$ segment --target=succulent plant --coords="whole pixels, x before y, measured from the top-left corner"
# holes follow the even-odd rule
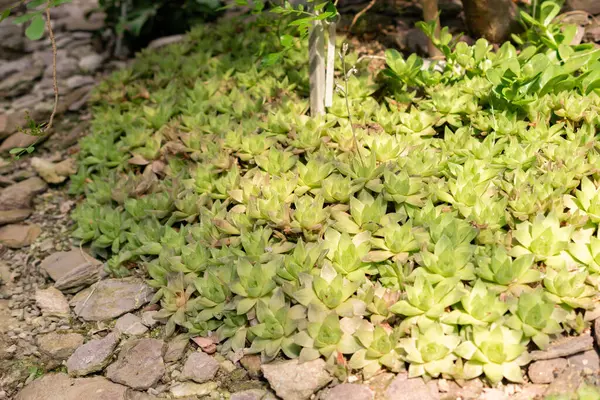
[[[457,303],[465,293],[465,289],[459,279],[455,278],[441,280],[434,286],[422,275],[418,275],[415,279],[413,286],[406,285],[406,299],[402,299],[390,307],[390,311],[396,314],[402,315],[409,318],[404,320],[403,324],[414,324],[426,317],[432,320],[437,320],[442,316],[446,308],[451,306]]]
[[[95,90],[91,133],[80,141],[79,169],[72,179],[71,193],[86,196],[73,213],[75,236],[120,277],[139,269],[146,272],[168,334],[207,335],[223,355],[235,360],[245,353],[259,353],[265,362],[280,355],[308,360],[323,357],[342,378],[352,367],[366,379],[382,369],[398,372],[407,366],[410,376],[469,378],[485,374],[490,381],[519,381],[529,339],[542,349],[558,332],[581,332],[588,326],[600,281],[597,205],[600,153],[594,144],[600,104],[599,52],[587,44],[569,46],[576,31],[553,22],[557,7],[545,1],[543,17],[523,17],[529,31],[497,49],[481,38],[473,46],[454,41],[445,27],[437,36],[433,24],[419,24],[444,54],[444,63],[387,51],[384,77],[376,80],[354,52],[345,52],[348,78],[324,116],[308,116],[306,40],[296,40],[288,47],[288,24],[237,24],[200,25],[180,44],[140,54],[131,67],[108,78]],[[256,54],[266,55],[266,62],[257,67]],[[285,15],[302,11],[274,7]]]
[[[513,299],[510,308],[512,315],[506,320],[505,324],[509,327],[518,331],[522,331],[525,337],[530,337],[535,344],[541,349],[545,349],[549,345],[550,339],[550,335],[560,334],[563,330],[560,324],[566,317],[564,310],[557,308],[553,302],[547,299],[540,286],[536,290],[529,293],[522,293],[516,301]]]
[[[256,306],[256,318],[258,323],[249,328],[249,332],[254,338],[251,346],[249,350],[250,353],[261,353],[264,357],[266,361],[275,358],[281,350],[287,357],[294,358],[300,355],[300,347],[295,343],[294,336],[297,330],[303,331],[306,326],[306,309],[300,305],[289,306],[281,289],[276,289],[268,301],[263,300],[259,300]]]
[[[570,270],[564,265],[560,268],[547,268],[543,283],[546,290],[546,294],[548,298],[557,303],[561,303],[574,308],[581,308],[588,309],[592,307],[594,303],[592,298],[595,294],[595,288],[585,283],[588,275],[586,270],[581,268]]]
[[[443,323],[458,325],[472,325],[485,326],[499,320],[505,313],[508,309],[508,305],[499,299],[495,293],[489,291],[487,285],[480,280],[477,280],[469,292],[461,298],[460,305],[441,319]]]
[[[399,372],[404,368],[404,364],[401,360],[401,352],[398,343],[400,332],[392,329],[389,325],[375,325],[363,320],[355,331],[354,335],[358,340],[360,345],[364,347],[355,352],[349,360],[348,365],[350,368],[362,370],[363,378],[368,379],[373,376],[384,367],[393,372]]]
[[[467,360],[463,366],[461,376],[465,379],[471,379],[484,374],[490,382],[496,383],[505,378],[512,382],[522,382],[523,378],[520,367],[529,362],[526,346],[527,340],[523,340],[523,333],[501,325],[493,324],[489,326],[474,326],[467,331],[467,340],[464,341],[454,350],[455,354]]]
[[[546,216],[541,214],[537,214],[533,222],[526,221],[519,224],[513,232],[513,237],[518,244],[511,249],[510,254],[515,257],[527,254],[533,254],[536,261],[545,261],[546,263],[559,262],[561,253],[567,249],[573,233],[573,227],[567,226],[561,227],[556,213],[550,213]]]
[[[400,346],[404,353],[403,358],[409,362],[409,377],[427,376],[429,377],[450,376],[454,373],[455,367],[454,362],[457,358],[454,352],[461,342],[456,329],[442,324],[428,324],[420,325],[412,327],[410,338],[400,339]]]
[[[502,290],[510,288],[521,290],[527,287],[528,284],[541,281],[542,277],[542,273],[534,267],[534,255],[530,253],[522,255],[513,259],[509,256],[505,248],[500,246],[493,246],[479,252],[476,256],[477,267],[475,271],[478,276],[488,282],[496,284],[500,286]]]
[[[362,347],[354,335],[360,324],[360,319],[356,318],[349,318],[345,317],[341,319],[335,313],[320,309],[317,307],[310,305],[307,312],[308,320],[307,329],[299,332],[295,335],[294,341],[297,345],[302,346],[299,357],[301,361],[313,360],[322,356],[331,361],[333,357],[337,357],[337,353],[346,354],[353,354]]]

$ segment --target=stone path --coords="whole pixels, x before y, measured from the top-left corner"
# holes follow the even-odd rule
[[[88,116],[85,101],[89,91],[106,70],[119,66],[108,59],[91,32],[99,27],[97,19],[85,20],[82,13],[89,5],[74,2],[52,11],[58,45],[62,97],[60,111],[65,115],[57,121],[55,130],[36,151],[35,157],[12,162],[0,159],[0,399],[35,400],[70,400],[83,399],[148,400],[160,398],[262,400],[281,398],[285,400],[349,400],[508,399],[523,400],[577,388],[583,382],[594,384],[600,382],[600,360],[594,346],[600,346],[600,319],[595,321],[592,331],[579,337],[559,339],[547,351],[531,353],[534,361],[528,368],[528,382],[523,385],[508,384],[490,389],[480,380],[458,382],[438,379],[427,382],[420,378],[409,379],[406,373],[395,374],[384,372],[365,382],[353,374],[343,383],[336,380],[322,360],[300,363],[296,360],[278,360],[262,366],[259,356],[246,355],[239,359],[227,359],[216,353],[214,343],[198,338],[191,340],[183,335],[164,340],[164,326],[154,319],[158,307],[149,304],[154,291],[139,277],[116,279],[107,276],[101,262],[73,244],[69,236],[71,224],[69,214],[77,200],[67,195],[64,180],[74,169],[72,154],[77,152],[77,139],[86,133]],[[49,66],[48,40],[33,44],[23,39],[22,30],[4,22],[0,28],[0,98],[0,137],[0,155],[12,147],[28,145],[35,139],[14,131],[23,120],[25,109],[32,109],[36,118],[48,116],[52,96]],[[154,46],[176,39],[167,38],[156,42]]]

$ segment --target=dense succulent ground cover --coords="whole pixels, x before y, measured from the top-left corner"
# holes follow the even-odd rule
[[[146,268],[169,335],[177,330],[216,338],[222,352],[259,352],[266,360],[282,355],[304,359],[324,358],[339,371],[358,370],[367,378],[383,367],[395,372],[407,368],[411,376],[469,378],[485,375],[490,381],[522,381],[521,367],[528,362],[528,350],[546,347],[554,334],[581,332],[587,325],[586,312],[595,308],[600,279],[600,213],[598,129],[600,98],[595,91],[600,75],[600,51],[585,45],[569,46],[574,31],[547,23],[530,30],[520,51],[508,42],[496,51],[483,39],[471,47],[463,43],[452,44],[445,31],[438,43],[447,62],[425,67],[420,58],[388,51],[386,75],[349,74],[347,91],[338,94],[326,117],[311,118],[306,115],[307,64],[305,43],[297,43],[278,64],[261,67],[257,55],[278,51],[279,43],[266,33],[272,29],[255,25],[240,29],[231,24],[195,28],[182,43],[157,51],[143,51],[132,68],[117,73],[96,90],[93,134],[81,141],[80,171],[72,179],[72,191],[86,196],[73,215],[78,227],[73,234],[106,258],[113,273],[125,275],[134,264]],[[355,65],[356,55],[349,54],[346,64]],[[365,72],[365,61],[355,67]]]

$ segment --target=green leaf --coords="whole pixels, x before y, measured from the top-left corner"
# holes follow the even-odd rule
[[[6,19],[10,15],[11,11],[10,7],[9,9],[4,10],[0,16],[0,22],[1,22]]]
[[[293,40],[294,40],[293,36],[292,36],[288,34],[285,34],[280,37],[280,43],[285,47],[291,47],[293,44]]]
[[[17,17],[13,20],[14,25],[15,24],[20,24],[31,20],[37,16],[41,16],[41,12],[30,12],[32,13],[27,13]]]
[[[45,22],[42,16],[38,14],[32,20],[25,32],[26,36],[31,40],[39,40],[43,36],[45,28]]]
[[[47,0],[33,0],[28,3],[27,3],[26,7],[29,9],[34,9],[47,2]]]
[[[10,148],[9,154],[17,154],[25,151],[25,148],[20,147],[16,147],[11,149]]]

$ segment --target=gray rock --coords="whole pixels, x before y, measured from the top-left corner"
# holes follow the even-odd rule
[[[202,352],[198,351],[190,354],[185,363],[180,378],[182,380],[192,380],[198,383],[204,383],[214,378],[221,364],[212,357]]]
[[[57,252],[45,258],[42,262],[40,266],[55,282],[54,287],[65,292],[74,292],[80,289],[98,281],[102,275],[103,271],[102,263],[80,249],[74,249],[68,252]]]
[[[129,400],[154,400],[159,398],[155,396],[144,392],[142,392],[136,391],[130,388],[128,388],[126,394],[126,399]]]
[[[236,392],[231,394],[230,400],[261,400],[267,395],[267,391],[260,389],[249,389],[244,391]]]
[[[185,36],[183,35],[171,35],[173,36],[168,36],[156,39],[152,41],[148,44],[147,48],[151,49],[155,49],[169,45],[175,43],[177,43],[183,40]]]
[[[9,186],[3,189],[0,193],[0,210],[30,210],[35,196],[47,190],[48,186],[43,180],[37,177],[33,177]]]
[[[544,394],[547,389],[547,385],[543,384],[526,384],[521,387],[521,391],[515,394],[510,397],[511,400],[530,400],[535,399],[542,398]]]
[[[64,182],[69,177],[77,172],[77,169],[75,163],[75,159],[71,158],[66,158],[59,162],[53,162],[47,159],[36,157],[32,157],[30,161],[30,165],[39,176],[45,181],[52,184],[56,184]]]
[[[128,388],[126,394],[126,399],[129,400],[154,400],[159,398],[155,396],[144,392],[142,392],[136,391],[130,388]]]
[[[31,65],[33,61],[31,57],[24,57],[11,61],[4,61],[0,66],[0,80],[6,79],[6,78],[27,68]]]
[[[346,383],[335,386],[331,389],[324,391],[323,395],[321,395],[321,400],[373,400],[374,394],[372,390],[368,386],[360,384],[354,384]]]
[[[141,315],[141,319],[143,324],[149,328],[152,328],[158,324],[158,321],[153,317],[159,312],[157,311],[143,311]]]
[[[596,345],[600,347],[600,318],[597,318],[594,322],[594,327],[593,332],[594,330],[594,336],[596,344]]]
[[[136,336],[141,335],[147,332],[148,328],[143,324],[141,319],[135,315],[130,313],[128,313],[118,318],[117,322],[116,320],[115,329],[124,334]]]
[[[32,224],[13,224],[0,227],[0,243],[5,245],[10,248],[17,249],[31,245],[41,233],[41,229],[38,225]]]
[[[104,58],[102,55],[94,53],[83,57],[79,62],[79,68],[85,71],[90,72],[94,72],[98,70],[102,65]]]
[[[588,350],[586,352],[572,356],[567,359],[569,367],[577,368],[584,371],[588,371],[595,373],[600,370],[600,358],[595,350]]]
[[[66,83],[67,87],[71,90],[79,88],[85,86],[94,85],[95,81],[93,77],[87,76],[76,75],[67,79]]]
[[[392,381],[395,377],[395,374],[387,372],[379,373],[364,383],[375,393],[375,398],[379,400],[380,399],[385,399],[385,393],[388,387]]]
[[[261,376],[261,363],[260,356],[251,354],[243,356],[240,360],[240,362],[243,367],[248,373],[250,377],[256,379]]]
[[[437,387],[434,392],[428,385],[426,385],[422,378],[410,378],[409,380],[407,373],[400,373],[396,377],[387,388],[385,395],[387,400],[435,400],[439,399],[439,393],[437,393]]]
[[[600,3],[596,0],[567,0],[567,5],[570,9],[575,10],[581,10],[586,12],[592,15],[600,14]]]
[[[485,388],[481,396],[480,395],[479,400],[505,400],[507,397],[507,393],[500,389],[492,388]]]
[[[462,399],[467,400],[477,399],[481,394],[484,388],[483,382],[478,378],[462,382],[460,386],[454,381],[446,381],[448,385],[446,393],[441,394],[441,399],[448,400],[454,400],[458,398]]]
[[[90,400],[127,400],[126,394],[127,387],[113,383],[104,378],[99,376],[90,378],[85,378],[73,379],[63,373],[56,374],[48,374],[30,383],[16,396],[15,400],[79,400],[83,399]]]
[[[0,80],[0,97],[16,97],[25,94],[33,87],[35,80],[41,77],[45,67],[35,63],[31,63],[27,68],[15,73],[4,79]]]
[[[120,352],[116,362],[108,366],[106,372],[106,376],[114,382],[119,383],[138,390],[145,390],[153,386],[161,379],[165,372],[165,366],[163,361],[164,345],[163,341],[155,339],[140,339],[128,342],[123,347]]]
[[[0,25],[0,59],[11,60],[22,55],[24,48],[26,38],[23,29],[24,29],[23,25],[18,25],[14,24],[14,18],[9,18]],[[5,7],[1,8],[5,10]]]
[[[69,31],[95,31],[103,28],[104,24],[105,14],[97,12],[87,16],[86,15],[87,10],[75,4],[70,10],[70,14],[69,18],[66,18],[66,24],[65,28]]]
[[[326,365],[325,360],[319,359],[302,363],[296,359],[287,361],[262,365],[261,369],[265,377],[278,396],[285,400],[302,400],[309,399],[311,395],[329,383],[333,379],[325,369]]]
[[[57,74],[57,78],[63,81],[76,74],[79,72],[78,63],[77,59],[73,57],[70,57],[66,52],[60,56],[57,56],[57,66],[56,70]],[[52,78],[54,72],[51,61],[50,63],[46,64],[45,63],[46,67],[44,71],[44,80]]]
[[[564,394],[571,394],[575,393],[581,384],[583,380],[581,374],[581,370],[573,368],[567,368],[549,385],[544,395],[546,396]]]
[[[172,362],[179,361],[183,356],[185,352],[189,342],[188,338],[184,336],[178,336],[170,340],[167,344],[167,349],[165,353],[164,358],[165,362]]]
[[[563,358],[558,358],[556,359],[536,361],[529,365],[528,370],[528,375],[531,381],[532,382],[538,384],[551,383],[567,366],[567,360]]]
[[[101,281],[75,295],[71,301],[71,306],[74,307],[75,314],[87,321],[94,321],[109,320],[120,316],[128,312],[134,311],[149,302],[153,293],[152,289],[141,280],[133,278],[127,278],[125,279],[110,279]]]
[[[69,358],[84,342],[84,338],[81,334],[75,333],[59,333],[53,332],[44,335],[38,336],[37,341],[40,351],[47,356],[53,359],[61,361]]]
[[[119,336],[115,333],[111,333],[101,339],[93,339],[78,348],[69,358],[67,362],[67,368],[70,375],[75,376],[83,376],[101,370],[109,363],[114,350],[119,341]]]
[[[588,332],[579,336],[567,337],[552,343],[546,350],[540,351],[534,351],[530,353],[532,360],[540,360],[551,359],[568,356],[592,349],[594,340]]]
[[[199,384],[188,382],[178,384],[174,385],[170,390],[171,395],[176,398],[185,398],[193,396],[204,396],[212,393],[218,388],[218,384],[215,382],[208,382],[203,384]]]
[[[53,287],[45,289],[37,289],[35,295],[36,304],[44,315],[68,316],[70,310],[68,301],[62,293],[57,289]]]
[[[14,210],[10,210],[0,211],[0,225],[16,223],[21,222],[28,218],[32,214],[33,210],[31,209],[18,209]]]
[[[0,146],[0,153],[5,153],[16,147],[26,148],[29,146],[34,144],[39,141],[41,142],[44,138],[42,137],[30,135],[22,132],[16,132],[7,138]],[[27,122],[24,116],[20,125],[22,126]],[[34,113],[32,113],[31,118],[36,119],[38,116]],[[19,126],[15,127],[18,128]]]
[[[3,139],[7,137],[11,134],[17,131],[18,128],[22,126],[26,123],[26,115],[24,111],[19,111],[10,110],[0,113],[0,139]]]
[[[33,92],[16,99],[12,102],[12,107],[16,110],[28,110],[32,108],[37,104],[44,100],[44,96],[40,93],[36,93],[34,88]]]

